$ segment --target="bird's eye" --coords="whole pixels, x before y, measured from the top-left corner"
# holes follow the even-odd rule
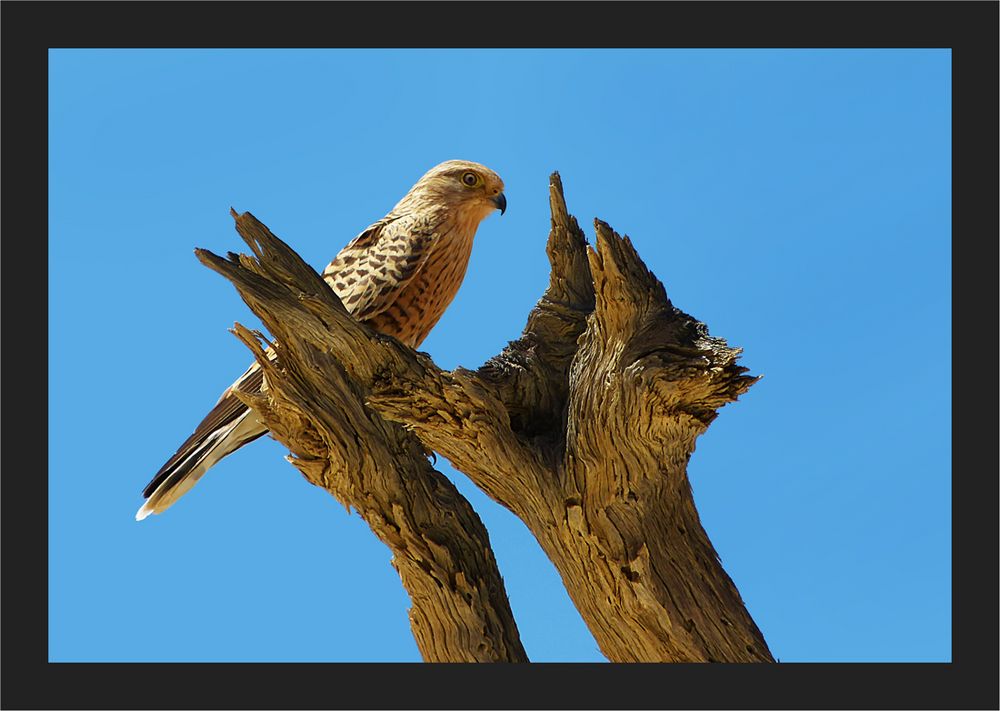
[[[480,177],[476,173],[470,172],[465,172],[462,177],[462,181],[466,186],[473,187],[477,186],[481,181]]]

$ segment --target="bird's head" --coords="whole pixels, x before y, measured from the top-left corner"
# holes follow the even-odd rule
[[[445,205],[460,212],[463,216],[476,224],[498,208],[502,215],[507,207],[503,181],[494,171],[478,163],[460,160],[450,160],[439,164],[427,172],[413,187],[407,196],[436,202]]]

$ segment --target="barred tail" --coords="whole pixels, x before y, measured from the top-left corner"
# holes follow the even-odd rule
[[[251,411],[231,392],[235,389],[248,392],[259,392],[262,385],[262,372],[255,364],[227,390],[190,436],[156,474],[143,491],[146,501],[136,514],[136,520],[142,520],[151,514],[162,513],[193,487],[204,474],[221,459],[237,449],[267,433],[267,429],[259,422]]]

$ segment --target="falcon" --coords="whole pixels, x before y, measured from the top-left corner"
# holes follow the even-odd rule
[[[352,239],[323,271],[323,277],[353,317],[415,349],[422,343],[454,298],[464,278],[477,228],[482,220],[498,208],[502,216],[506,208],[503,180],[489,168],[471,161],[449,160],[436,166],[423,175],[389,213]],[[138,521],[166,510],[183,495],[219,460],[269,431],[232,392],[260,392],[264,374],[256,362],[226,390],[191,435],[165,463],[142,492],[146,500],[135,516]]]

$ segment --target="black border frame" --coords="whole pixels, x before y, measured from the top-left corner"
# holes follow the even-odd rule
[[[3,708],[595,708],[998,708],[997,385],[996,355],[998,234],[998,2],[416,3],[222,2],[2,2],[3,189],[3,361],[5,367],[2,420],[2,596]],[[48,47],[255,47],[259,46],[382,47],[950,47],[953,63],[953,332],[961,347],[953,349],[953,663],[942,664],[617,665],[577,664],[496,665],[344,664],[56,664],[47,662],[47,356],[47,295],[36,276],[47,259],[47,74]]]

